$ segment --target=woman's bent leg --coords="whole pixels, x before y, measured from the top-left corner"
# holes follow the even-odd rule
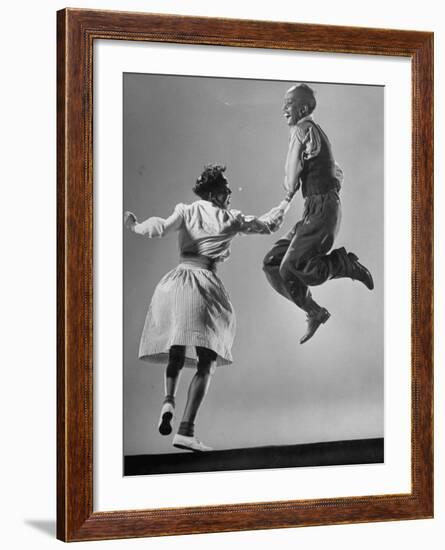
[[[169,401],[175,405],[175,397],[180,373],[185,361],[185,346],[174,345],[169,349],[169,361],[166,368],[164,381],[165,383],[165,401]]]
[[[159,432],[163,435],[169,435],[172,431],[172,427],[171,423],[174,415],[175,402],[175,398],[180,372],[184,364],[185,358],[185,346],[172,346],[169,351],[169,361],[166,368],[164,381],[165,385],[165,396],[161,412],[158,426]]]

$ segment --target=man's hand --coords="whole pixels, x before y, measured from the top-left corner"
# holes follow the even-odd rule
[[[297,183],[293,190],[288,191],[286,195],[285,200],[289,203],[292,201],[296,193],[297,193],[301,186],[301,178],[299,178]]]
[[[290,204],[301,185],[301,180],[300,178],[296,187],[293,191],[289,191],[287,192],[285,198],[280,202],[279,207],[283,212],[284,215],[288,210],[290,206]]]
[[[270,220],[268,226],[271,232],[275,232],[280,228],[282,224],[284,219],[285,210],[283,207],[283,203],[286,201],[282,201],[279,206],[275,207],[269,212],[268,216]]]

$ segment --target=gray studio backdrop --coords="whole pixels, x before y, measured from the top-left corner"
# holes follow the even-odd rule
[[[294,201],[280,232],[270,236],[246,236],[234,238],[231,258],[217,269],[229,293],[237,315],[237,332],[233,351],[234,365],[218,368],[197,420],[197,435],[206,443],[217,449],[383,437],[383,311],[384,91],[383,87],[312,83],[318,103],[314,116],[331,140],[336,160],[344,170],[345,180],[341,194],[343,218],[336,244],[356,253],[374,275],[375,289],[372,293],[357,281],[334,280],[314,289],[314,298],[331,312],[331,318],[305,346],[298,342],[305,330],[305,314],[272,290],[262,271],[262,260],[271,245],[299,219],[302,211],[301,194]],[[281,200],[284,163],[288,144],[288,129],[281,112],[283,95],[293,82],[133,74],[124,74],[124,162],[123,185],[124,209],[134,211],[141,221],[151,216],[167,217],[178,202],[190,203],[198,198],[190,190],[205,163],[218,162],[228,165],[226,174],[233,190],[232,207],[251,214],[262,214]],[[162,239],[151,239],[124,232],[124,351],[123,362],[124,390],[124,454],[172,453],[171,437],[161,437],[156,429],[163,396],[163,368],[137,359],[139,340],[149,302],[157,282],[178,263],[177,237],[174,233]],[[178,413],[182,412],[192,369],[183,369],[177,400]]]

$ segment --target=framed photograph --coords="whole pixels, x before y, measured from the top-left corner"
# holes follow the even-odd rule
[[[433,320],[433,33],[421,32],[68,9],[58,13],[58,539],[77,541],[423,518],[433,517]]]

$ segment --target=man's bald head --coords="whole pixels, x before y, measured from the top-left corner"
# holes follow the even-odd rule
[[[286,119],[289,125],[294,125],[302,118],[312,113],[316,106],[316,101],[314,91],[306,84],[298,84],[300,85],[295,85],[288,89],[285,95],[283,110]]]

